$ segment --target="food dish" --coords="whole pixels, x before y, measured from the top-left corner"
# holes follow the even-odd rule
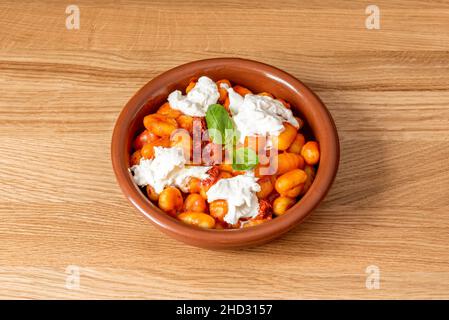
[[[158,227],[175,238],[194,245],[210,248],[220,248],[239,247],[263,243],[271,240],[291,229],[305,218],[321,200],[330,188],[338,167],[339,151],[338,138],[335,127],[329,113],[322,103],[307,87],[290,75],[276,68],[258,62],[240,59],[223,58],[198,61],[175,68],[155,78],[139,91],[127,104],[118,119],[114,131],[111,151],[114,170],[120,186],[131,203]],[[180,101],[185,95],[183,91],[189,84],[192,77],[199,78],[204,75],[213,80],[228,79],[232,85],[237,84],[254,92],[269,92],[276,97],[289,102],[297,115],[307,124],[307,134],[319,143],[320,153],[319,165],[314,182],[307,193],[285,213],[269,222],[250,228],[211,230],[193,227],[181,222],[183,215],[176,219],[155,206],[135,184],[133,175],[130,171],[130,163],[129,154],[136,136],[144,130],[143,121],[145,117],[156,112],[172,92],[180,90],[182,94],[172,97]],[[243,158],[247,157],[248,153],[243,153]],[[198,108],[194,112],[202,112]],[[256,128],[249,126],[248,130]]]
[[[143,120],[145,129],[137,134],[130,157],[130,170],[136,183],[154,204],[168,214],[190,225],[208,229],[234,229],[252,227],[271,221],[275,217],[285,214],[308,190],[313,182],[320,155],[318,142],[312,140],[308,141],[303,133],[304,121],[293,113],[290,103],[265,92],[255,94],[245,87],[225,79],[214,80],[206,76],[191,78],[184,92],[176,89],[168,95],[168,99],[153,113],[146,115]]]

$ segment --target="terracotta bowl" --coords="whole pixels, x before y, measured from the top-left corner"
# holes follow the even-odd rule
[[[322,200],[330,188],[336,174],[339,162],[339,142],[336,128],[329,112],[316,95],[301,82],[289,74],[279,69],[259,62],[236,58],[218,58],[192,62],[174,68],[158,76],[149,82],[134,95],[124,108],[118,118],[113,133],[111,151],[113,167],[119,184],[127,199],[159,229],[176,239],[195,246],[214,249],[252,246],[265,243],[285,233],[303,221]],[[176,89],[184,90],[190,78],[205,75],[215,80],[226,78],[232,82],[247,87],[254,92],[268,92],[291,103],[297,114],[305,120],[313,136],[320,142],[321,158],[315,179],[310,189],[301,200],[283,215],[261,225],[244,229],[228,230],[206,230],[190,226],[171,217],[151,203],[135,184],[129,171],[129,154],[133,139],[143,128],[142,122],[145,115],[152,113],[166,100],[169,93]]]

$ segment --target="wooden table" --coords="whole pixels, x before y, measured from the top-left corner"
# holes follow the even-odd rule
[[[449,1],[374,1],[380,10],[380,30],[365,28],[367,1],[263,1],[176,1],[74,1],[80,10],[80,30],[66,29],[66,1],[23,1],[1,0],[0,9],[0,298],[435,298],[449,298]],[[183,245],[162,234],[127,203],[115,181],[110,162],[110,139],[115,120],[123,106],[136,90],[161,72],[188,61],[223,56],[237,56],[266,62],[292,73],[318,93],[330,110],[337,124],[341,140],[341,165],[335,184],[326,199],[306,222],[282,238],[265,246],[235,251],[208,251]],[[372,281],[378,270],[380,274],[379,290]]]

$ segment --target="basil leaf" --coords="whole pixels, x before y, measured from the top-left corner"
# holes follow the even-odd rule
[[[206,121],[210,138],[214,143],[219,144],[228,144],[232,143],[235,133],[234,126],[233,122],[225,108],[219,104],[213,104],[208,107],[206,114]]]
[[[239,171],[251,170],[252,169],[260,162],[256,153],[253,149],[243,147],[236,150],[234,156],[234,160],[232,166],[233,169]]]
[[[234,147],[238,138],[237,133],[234,127],[234,123],[225,108],[219,104],[213,104],[209,106],[205,117],[208,129],[209,137],[215,144],[223,144],[227,150],[234,151]],[[259,161],[258,157],[255,151],[249,148],[242,147],[233,152],[233,162],[232,167],[234,170],[241,171],[249,170],[255,167]]]

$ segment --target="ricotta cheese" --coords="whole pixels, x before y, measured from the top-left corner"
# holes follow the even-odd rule
[[[259,207],[259,203],[256,194],[261,188],[252,172],[246,172],[245,174],[226,179],[221,179],[211,186],[207,193],[207,200],[209,203],[216,200],[226,200],[228,205],[228,211],[224,218],[224,221],[230,224],[235,224],[242,218],[252,218],[258,215]]]
[[[267,96],[263,96],[251,94],[247,94],[243,97],[237,93],[231,88],[227,88],[230,102],[230,107],[237,130],[239,133],[239,139],[242,144],[247,136],[278,136],[284,129],[283,122],[287,122],[298,128],[299,124],[291,110],[285,107],[280,101]]]
[[[220,96],[216,83],[211,79],[205,76],[201,76],[198,80],[195,86],[186,95],[182,95],[181,91],[177,90],[169,94],[168,99],[171,108],[179,110],[185,114],[191,116],[204,117],[210,104],[216,104]]]
[[[156,193],[161,193],[166,186],[175,186],[179,188],[184,192],[187,192],[187,184],[190,177],[195,177],[201,179],[205,179],[209,176],[206,172],[212,167],[206,166],[185,166],[186,158],[185,160],[183,149],[178,147],[167,148],[161,147],[154,147],[155,155],[154,159],[141,159],[140,163],[130,168],[130,169],[133,174],[133,178],[137,185],[142,186],[151,185]]]

